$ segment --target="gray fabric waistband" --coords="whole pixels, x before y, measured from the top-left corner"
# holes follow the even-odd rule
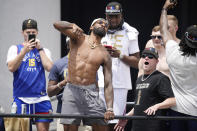
[[[72,88],[72,87],[80,89],[96,90],[94,89],[98,88],[96,86],[96,84],[92,84],[88,85],[84,86],[86,85],[77,85],[69,83],[67,83],[67,86]]]

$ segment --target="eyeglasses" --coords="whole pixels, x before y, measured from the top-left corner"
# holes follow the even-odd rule
[[[104,24],[106,28],[107,26],[108,28],[108,22],[102,21],[103,20],[99,20],[95,23],[102,24]]]
[[[158,35],[151,35],[151,39],[156,39],[156,38],[160,40],[162,40],[162,36]]]
[[[197,42],[197,37],[192,36],[187,33],[189,32],[186,32],[185,35],[188,40],[192,42]]]
[[[155,57],[153,55],[149,54],[142,54],[142,58],[144,58],[148,57],[149,59],[153,59]]]

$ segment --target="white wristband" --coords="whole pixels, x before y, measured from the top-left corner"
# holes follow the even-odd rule
[[[113,112],[113,108],[108,108],[107,111]]]
[[[63,87],[60,87],[60,83],[58,83],[57,86],[59,89],[63,89]]]
[[[123,59],[124,55],[121,53],[120,52],[119,59]]]

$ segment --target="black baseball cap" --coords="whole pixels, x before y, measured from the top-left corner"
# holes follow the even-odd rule
[[[154,48],[145,48],[143,52],[142,51],[142,55],[145,54],[149,54],[153,55],[157,60],[159,56],[158,57],[158,53],[156,49]]]
[[[117,15],[122,13],[122,7],[120,3],[116,2],[112,2],[108,3],[106,7],[105,14],[112,15]]]
[[[22,26],[22,30],[24,31],[26,29],[36,29],[37,31],[37,21],[36,21],[32,19],[26,19],[28,20],[24,20]]]
[[[184,38],[185,40],[185,45],[186,43],[188,47],[189,46],[191,48],[197,49],[197,25],[193,25],[189,26],[186,30]]]

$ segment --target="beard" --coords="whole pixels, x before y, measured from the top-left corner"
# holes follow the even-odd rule
[[[106,35],[106,32],[104,28],[100,27],[96,28],[97,27],[94,27],[93,32],[94,34],[102,38],[103,37]]]

